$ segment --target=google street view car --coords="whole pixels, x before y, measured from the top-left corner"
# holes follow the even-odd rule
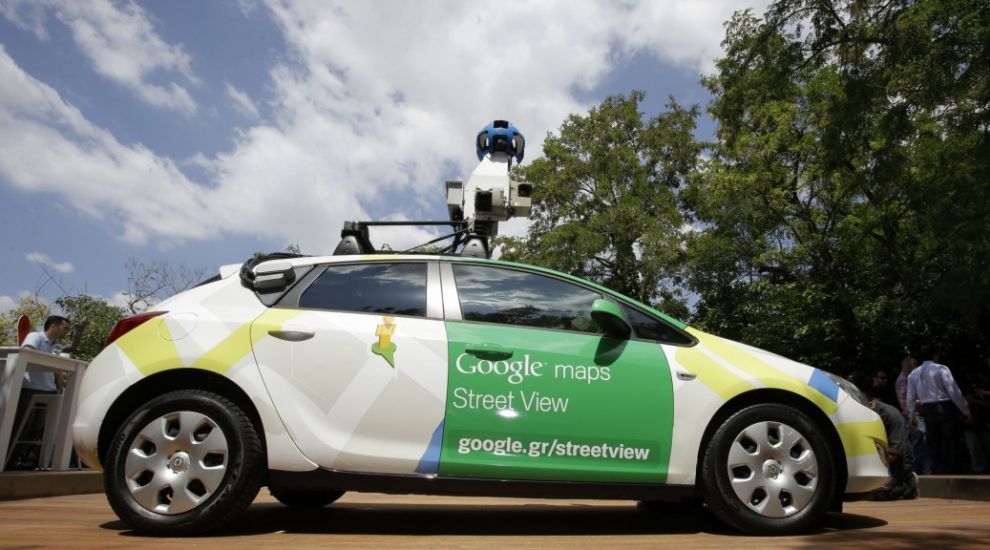
[[[775,533],[806,529],[846,495],[869,492],[886,481],[884,428],[854,385],[823,371],[697,330],[603,287],[550,270],[492,260],[436,256],[360,255],[281,259],[258,263],[242,281],[235,267],[224,268],[217,279],[160,303],[157,311],[122,321],[109,345],[86,370],[73,429],[77,452],[89,466],[104,468],[106,493],[115,513],[138,529],[163,533],[189,533],[220,526],[240,513],[265,484],[276,498],[289,506],[323,506],[347,491],[662,500],[702,498],[721,519],[746,532]]]
[[[85,464],[103,469],[107,499],[119,517],[137,529],[153,533],[188,534],[218,528],[242,513],[263,486],[287,506],[318,507],[330,504],[346,491],[680,501],[703,501],[716,516],[743,532],[775,534],[809,529],[848,499],[873,491],[887,481],[885,428],[857,388],[839,377],[768,352],[705,333],[605,287],[544,268],[487,259],[487,241],[501,220],[528,213],[530,188],[506,176],[511,159],[521,160],[524,140],[512,126],[499,120],[478,135],[480,165],[467,183],[447,182],[448,206],[460,255],[379,254],[369,247],[366,224],[348,225],[335,255],[265,257],[222,269],[217,277],[158,304],[155,311],[121,321],[82,378],[73,427],[74,446]]]

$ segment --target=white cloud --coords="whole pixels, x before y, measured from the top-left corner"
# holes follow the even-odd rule
[[[628,22],[624,44],[627,49],[645,49],[652,52],[659,58],[709,74],[714,71],[714,60],[722,54],[721,43],[725,35],[724,22],[728,20],[735,11],[751,8],[756,15],[761,15],[770,1],[765,0],[690,0],[686,1],[652,1],[634,3]]]
[[[44,26],[47,11],[53,12],[56,18],[69,28],[76,43],[92,64],[97,73],[129,89],[143,101],[153,106],[193,114],[198,107],[186,88],[174,81],[162,85],[151,83],[152,77],[170,73],[181,75],[185,81],[194,84],[198,82],[192,71],[190,58],[181,45],[169,44],[158,35],[150,19],[143,9],[132,1],[91,0],[86,2],[71,0],[16,0],[0,8],[0,13],[17,25],[32,31],[41,39],[47,39],[48,33]]]
[[[55,271],[56,272],[64,274],[74,271],[74,267],[72,263],[68,261],[62,262],[58,262],[54,260],[49,256],[36,250],[26,254],[26,258],[29,262],[34,263]]]
[[[253,16],[254,14],[258,12],[261,7],[260,4],[260,0],[237,0],[237,3],[242,14],[247,17]]]
[[[119,291],[115,293],[110,297],[106,299],[107,303],[112,306],[121,307],[127,309],[129,306],[130,294],[125,291]]]
[[[11,297],[7,295],[0,295],[0,314],[5,313],[13,309],[18,305],[18,301]]]
[[[225,85],[225,90],[227,95],[233,102],[234,107],[241,113],[251,118],[255,119],[259,118],[259,110],[248,94],[239,89],[228,82]]]
[[[343,220],[375,217],[418,218],[443,204],[443,178],[453,172],[466,177],[475,163],[473,141],[477,130],[495,118],[511,119],[528,137],[528,160],[539,155],[546,132],[556,129],[568,114],[587,111],[573,91],[594,88],[622,58],[641,51],[702,72],[718,52],[724,22],[742,2],[678,2],[648,3],[551,1],[490,5],[458,2],[374,3],[287,2],[272,0],[267,4],[291,51],[270,69],[267,103],[272,117],[236,134],[234,147],[213,156],[194,155],[183,162],[205,169],[212,179],[200,185],[190,181],[171,159],[156,155],[140,145],[122,145],[109,132],[90,123],[53,89],[22,71],[0,47],[0,173],[16,186],[56,193],[92,217],[120,222],[124,239],[140,243],[152,236],[172,240],[217,238],[222,233],[248,234],[297,243],[310,254],[333,250]],[[81,44],[104,44],[111,52],[90,54],[119,69],[115,77],[139,89],[150,70],[166,70],[193,79],[185,51],[159,39],[141,9],[127,2],[112,17],[105,0],[94,8],[65,8],[63,17]],[[112,62],[133,34],[84,33],[76,28],[99,27],[94,21],[120,21],[112,28],[150,31],[154,47],[139,48],[139,62],[129,65]],[[427,240],[425,230],[381,232],[379,239],[398,249]],[[238,105],[237,89],[228,85],[227,92]],[[258,107],[245,93],[243,108]],[[507,223],[503,229],[517,234],[522,229]]]
[[[47,7],[41,1],[25,0],[9,0],[0,4],[0,13],[13,24],[25,30],[33,33],[38,39],[47,41],[49,37],[45,24]]]
[[[217,232],[219,226],[210,213],[208,199],[198,186],[187,180],[170,159],[158,157],[140,145],[123,146],[107,131],[92,124],[74,107],[64,102],[56,91],[27,74],[14,63],[0,44],[0,172],[11,184],[25,189],[51,192],[69,199],[73,207],[98,220],[120,220],[123,226],[122,236],[127,241],[139,243],[154,235],[171,239],[204,238]]]

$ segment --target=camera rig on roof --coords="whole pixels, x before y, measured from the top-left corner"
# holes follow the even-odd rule
[[[445,184],[449,221],[346,221],[341,234],[342,239],[333,252],[334,255],[369,254],[377,252],[369,239],[369,226],[448,226],[454,231],[401,252],[408,253],[418,248],[449,239],[454,239],[441,252],[465,256],[490,258],[490,239],[497,235],[499,222],[516,217],[528,217],[531,209],[532,184],[516,180],[511,173],[512,161],[521,162],[524,156],[525,139],[515,126],[504,120],[496,120],[478,132],[476,139],[476,152],[479,163],[466,182],[459,180],[448,180]]]

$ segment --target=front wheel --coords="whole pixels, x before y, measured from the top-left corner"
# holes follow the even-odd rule
[[[264,459],[261,441],[253,424],[241,408],[223,396],[203,390],[180,390],[164,394],[142,405],[122,424],[108,450],[104,484],[111,507],[122,520],[139,530],[155,534],[184,535],[219,528],[239,515],[255,498],[263,480]]]
[[[705,452],[702,464],[702,490],[709,507],[721,520],[742,531],[754,534],[780,534],[806,530],[820,523],[832,500],[836,483],[836,469],[832,452],[819,427],[806,415],[793,407],[777,404],[761,404],[745,408],[733,414],[716,430]]]

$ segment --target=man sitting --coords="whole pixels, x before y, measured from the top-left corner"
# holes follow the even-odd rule
[[[42,394],[55,394],[61,390],[61,381],[54,372],[24,372],[24,379],[17,404],[13,428],[15,432],[20,425],[24,415],[28,413],[27,408],[33,395]],[[57,353],[57,342],[68,334],[70,328],[70,324],[67,318],[57,315],[51,315],[45,320],[42,331],[33,332],[28,334],[21,346],[48,353]],[[32,469],[36,467],[38,458],[36,453],[19,452],[15,451],[11,456],[6,468],[10,470],[23,469]],[[44,417],[36,416],[33,423],[28,425],[25,433],[32,434],[37,434],[43,431]],[[12,434],[13,439],[17,434]]]
[[[917,477],[913,471],[913,463],[914,459],[903,417],[900,411],[878,399],[872,398],[869,405],[880,417],[887,433],[888,443],[888,449],[887,453],[889,474],[891,478],[886,485],[873,494],[873,500],[888,500],[913,499],[918,497],[918,486]]]

